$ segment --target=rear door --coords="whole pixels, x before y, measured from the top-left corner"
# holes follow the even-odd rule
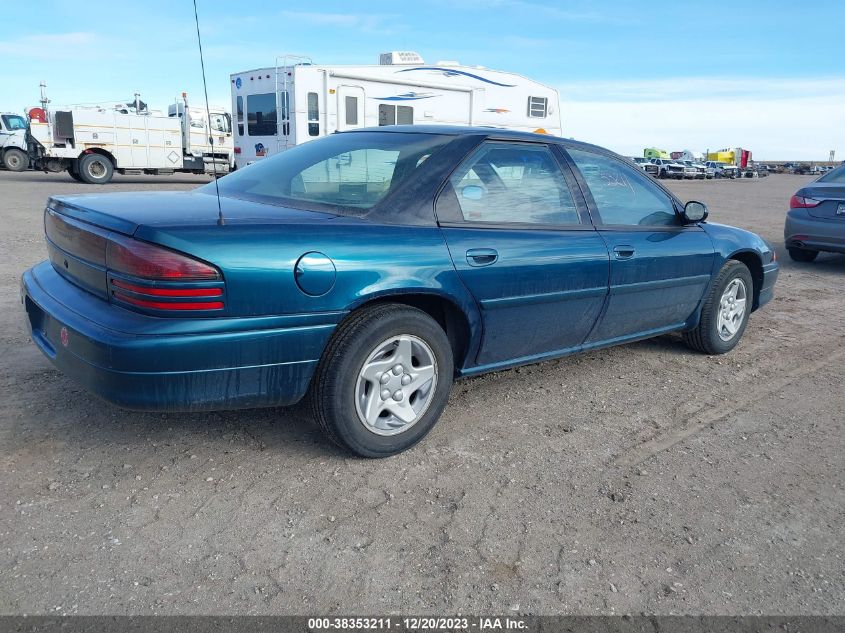
[[[573,164],[596,226],[610,253],[610,278],[608,302],[602,318],[588,339],[588,343],[612,342],[654,334],[682,326],[695,311],[710,281],[715,260],[714,246],[709,236],[699,225],[684,226],[672,197],[651,179],[614,156],[581,148],[567,148],[566,153]]]
[[[489,141],[480,145],[453,174],[437,201],[438,219],[460,277],[476,299],[482,315],[483,335],[475,365],[489,368],[516,360],[530,360],[557,355],[580,345],[595,324],[607,293],[609,261],[607,247],[590,222],[586,205],[570,172],[561,170],[560,164],[547,144]]]

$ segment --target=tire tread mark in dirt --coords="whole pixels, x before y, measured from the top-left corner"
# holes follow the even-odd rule
[[[670,448],[701,431],[711,424],[722,421],[738,413],[745,411],[758,402],[772,396],[799,378],[818,371],[845,357],[845,350],[841,350],[815,361],[803,363],[768,383],[764,389],[748,391],[744,402],[740,405],[726,410],[724,407],[704,409],[697,413],[684,419],[677,425],[616,457],[610,464],[620,467],[630,467],[640,464],[653,456]]]

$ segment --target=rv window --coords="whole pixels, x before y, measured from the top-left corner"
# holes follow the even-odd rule
[[[409,106],[397,106],[397,115],[396,120],[397,124],[413,124],[413,108]]]
[[[309,92],[307,95],[308,114],[308,132],[309,136],[319,136],[319,98],[317,93],[313,92]]]
[[[348,125],[358,125],[358,97],[346,96],[345,99],[345,123]]]
[[[277,133],[276,116],[276,105],[275,98],[273,93],[267,93],[247,96],[247,127],[248,135],[253,136],[275,136]]]
[[[396,121],[396,117],[395,106],[386,104],[379,104],[379,126],[383,126],[394,125]]]
[[[533,118],[545,118],[547,114],[547,107],[548,99],[545,97],[529,97],[528,102],[528,117]]]
[[[242,124],[243,120],[243,116],[244,112],[243,107],[243,96],[237,96],[237,101],[236,105],[237,109],[237,122]]]

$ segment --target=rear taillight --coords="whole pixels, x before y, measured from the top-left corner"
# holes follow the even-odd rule
[[[106,264],[109,276],[109,291],[113,299],[138,308],[155,311],[215,311],[224,309],[224,293],[221,273],[209,264],[161,247],[129,238],[111,235],[106,248]]]
[[[811,208],[819,205],[821,201],[811,198],[797,195],[793,195],[790,200],[790,209],[799,208]]]
[[[241,154],[241,148],[236,146],[234,149],[234,153],[237,154]]]
[[[134,277],[152,280],[183,281],[219,280],[220,272],[210,265],[164,248],[129,238],[110,236],[106,249],[106,267],[110,270]]]

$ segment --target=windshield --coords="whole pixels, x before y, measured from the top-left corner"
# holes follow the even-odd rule
[[[238,170],[219,181],[220,195],[298,208],[356,214],[372,208],[388,195],[413,177],[425,160],[448,142],[452,137],[418,133],[355,132],[334,135],[298,146]],[[202,187],[206,192],[214,194],[214,183]]]
[[[2,119],[5,129],[9,131],[22,130],[26,129],[27,126],[26,121],[21,115],[2,115]]]

